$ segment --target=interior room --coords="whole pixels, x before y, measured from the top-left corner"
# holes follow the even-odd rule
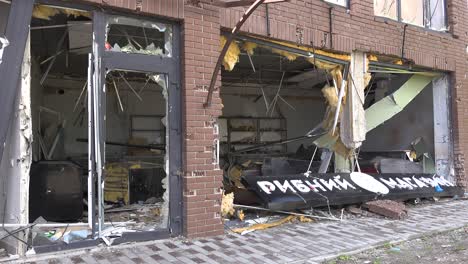
[[[234,204],[259,205],[259,201],[247,191],[241,180],[242,176],[253,177],[315,173],[350,172],[357,171],[374,174],[387,173],[440,173],[453,176],[450,153],[449,109],[447,76],[436,73],[398,68],[398,58],[382,57],[369,57],[374,63],[367,66],[363,96],[366,136],[361,145],[352,152],[341,143],[343,132],[336,143],[331,143],[329,136],[339,95],[339,81],[331,70],[327,70],[322,61],[315,61],[313,57],[293,53],[287,44],[282,51],[275,42],[270,46],[264,41],[253,44],[239,38],[231,47],[224,61],[220,93],[224,107],[222,117],[218,120],[220,133],[220,166],[224,171],[224,187],[227,194],[234,192]],[[342,108],[337,126],[337,136],[346,110]],[[343,165],[339,158],[348,154],[350,164]],[[355,81],[351,76],[348,80],[348,87]],[[342,101],[347,102],[349,87]]]
[[[243,187],[239,177],[246,175],[260,175],[304,173],[308,170],[317,170],[320,165],[321,150],[317,150],[312,164],[311,159],[315,151],[314,139],[319,135],[324,133],[321,124],[325,114],[327,106],[321,91],[323,87],[333,85],[333,78],[327,71],[317,68],[305,57],[289,55],[268,47],[258,46],[251,55],[245,50],[241,51],[237,62],[231,72],[226,64],[222,71],[222,85],[220,89],[220,95],[224,105],[222,115],[219,119],[220,141],[220,165],[225,171],[225,186],[227,191]],[[238,195],[235,200],[242,199]]]

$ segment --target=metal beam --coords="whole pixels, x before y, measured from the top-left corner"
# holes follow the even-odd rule
[[[344,65],[345,64],[349,62],[347,61],[330,57],[318,54],[314,54],[312,53],[298,48],[290,47],[279,44],[265,40],[243,35],[244,36],[236,36],[235,39],[243,41],[253,42],[262,46],[266,46],[296,54],[297,54],[301,56],[314,58],[332,63]]]
[[[203,0],[200,2],[206,3],[225,8],[230,8],[234,7],[247,6],[251,5],[255,3],[255,0],[237,0],[231,1],[213,0]],[[291,0],[265,0],[264,3],[266,4],[279,3],[284,2],[288,2]]]
[[[2,82],[0,101],[0,111],[1,115],[0,122],[0,162],[3,154],[7,134],[14,111],[14,104],[19,82],[25,47],[29,33],[29,28],[34,2],[34,0],[29,1],[13,1],[11,4],[5,36],[10,43],[9,46],[5,47],[1,65],[0,66],[0,79]]]

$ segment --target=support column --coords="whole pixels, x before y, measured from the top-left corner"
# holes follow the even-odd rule
[[[206,4],[199,6],[185,3],[184,36],[184,50],[183,71],[185,79],[183,105],[185,105],[185,111],[183,123],[185,127],[184,134],[184,188],[183,192],[184,212],[184,234],[191,238],[218,235],[225,233],[220,213],[221,209],[221,200],[222,172],[214,159],[214,152],[217,136],[215,132],[217,118],[221,115],[222,105],[218,88],[213,92],[212,103],[207,109],[203,105],[207,96],[212,73],[220,53],[220,25],[219,8]],[[220,79],[218,75],[215,88],[220,87]]]

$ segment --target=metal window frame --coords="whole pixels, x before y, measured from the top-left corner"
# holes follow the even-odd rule
[[[391,20],[421,28],[424,28],[431,31],[440,32],[447,32],[449,31],[448,26],[449,26],[448,13],[448,5],[447,0],[441,0],[439,1],[443,1],[444,11],[445,30],[439,30],[431,28],[429,20],[427,24],[427,19],[428,11],[428,9],[430,14],[430,0],[423,0],[423,21],[424,25],[422,26],[406,23],[402,21],[401,13],[402,3],[401,5],[401,0],[395,0],[397,5],[397,18],[395,19],[388,17],[375,15],[375,16]]]
[[[0,64],[0,80],[2,80],[2,96],[0,96],[0,112],[2,116],[0,119],[0,163],[2,159],[7,134],[10,126],[10,122],[14,112],[15,99],[17,95],[17,89],[20,82],[21,69],[23,61],[24,52],[29,34],[29,28],[34,4],[34,0],[28,1],[12,1],[10,8],[7,25],[5,31],[5,36],[10,44],[3,49],[2,61]]]
[[[105,51],[104,46],[97,43],[105,43],[107,17],[112,13],[95,11],[93,15],[94,26],[93,31],[95,38],[94,53],[96,69],[94,82],[98,85],[93,89],[98,93],[95,108],[100,112],[98,115],[100,120],[95,123],[98,127],[97,135],[101,135],[99,138],[100,144],[104,145],[105,135],[105,125],[103,121],[105,105],[105,101],[104,84],[107,72],[111,70],[123,70],[165,74],[168,80],[167,88],[168,90],[168,116],[169,126],[168,130],[169,136],[169,171],[167,177],[169,177],[169,216],[168,227],[154,231],[149,232],[127,233],[123,234],[121,241],[148,240],[164,238],[182,234],[182,180],[180,172],[182,169],[182,130],[181,101],[180,44],[180,26],[175,23],[140,17],[137,19],[146,19],[151,21],[167,23],[173,27],[173,46],[172,57],[155,56],[151,55],[122,53]],[[101,155],[105,164],[104,149],[100,149],[96,155]],[[116,13],[119,15],[131,17],[131,15]],[[99,220],[95,218],[94,222],[99,226]]]

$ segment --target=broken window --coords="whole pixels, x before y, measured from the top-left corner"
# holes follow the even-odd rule
[[[397,6],[398,8],[397,0],[374,0],[374,13],[376,16],[380,16],[389,18],[393,19],[397,19]]]
[[[134,53],[152,55],[157,55],[171,57],[172,55],[172,28],[169,24],[158,23],[123,17],[114,16],[108,20],[107,33],[106,50],[114,52]]]
[[[400,0],[401,6],[401,20],[402,22],[420,26],[424,26],[424,18],[423,20],[424,12],[424,6],[423,4],[424,0]]]
[[[337,5],[345,7],[348,7],[348,0],[325,0],[325,2],[326,2]]]
[[[385,17],[406,23],[441,31],[446,29],[446,19],[445,0],[374,0],[374,14],[377,16]]]
[[[430,27],[431,29],[438,30],[446,30],[446,18],[445,1],[443,0],[429,0],[429,12],[427,18],[427,22],[426,22]]]

